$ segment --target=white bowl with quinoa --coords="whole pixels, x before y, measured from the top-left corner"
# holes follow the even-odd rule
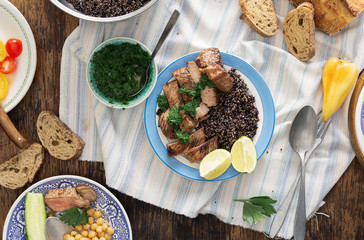
[[[96,22],[113,22],[125,20],[135,16],[143,12],[149,8],[157,2],[157,0],[137,0],[133,1],[103,0],[50,0],[52,3],[65,12],[75,17],[86,20]]]

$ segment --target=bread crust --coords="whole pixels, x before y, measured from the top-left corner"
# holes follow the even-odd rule
[[[23,149],[17,154],[0,164],[0,185],[10,189],[17,189],[23,187],[27,182],[32,183],[36,175],[39,171],[44,161],[44,151],[42,145],[38,143],[34,143]],[[18,159],[26,156],[21,156],[27,153],[32,147],[39,148],[40,159],[38,158],[38,153],[34,155],[35,159],[32,162],[31,167],[33,167],[36,169],[27,169],[27,173],[22,173],[20,169],[24,167]],[[17,168],[16,179],[11,178],[15,176],[9,176],[9,174],[5,174],[9,171],[15,171]],[[36,160],[41,159],[40,162]]]
[[[307,61],[311,59],[315,54],[315,23],[313,19],[314,17],[314,8],[312,4],[308,2],[304,2],[295,9],[292,10],[287,14],[283,24],[284,28],[283,33],[287,46],[290,52],[298,59],[302,61]],[[295,47],[289,37],[288,34],[296,34],[294,33],[288,33],[287,30],[288,26],[287,25],[290,20],[298,14],[298,11],[300,11],[304,8],[308,9],[309,12],[307,17],[309,18],[308,25],[309,23],[308,32],[309,36],[308,43],[308,54],[304,55],[297,53],[297,47],[296,50],[295,52]]]
[[[357,16],[364,10],[364,1],[362,0],[344,0],[348,8],[352,15],[356,17]]]
[[[271,1],[272,10],[274,13],[273,21],[273,26],[274,30],[272,32],[268,32],[268,31],[269,30],[258,27],[254,21],[247,14],[249,11],[246,6],[245,3],[246,0],[239,0],[239,4],[241,11],[240,19],[247,23],[252,29],[264,37],[270,37],[275,35],[278,31],[278,21],[275,13],[275,9],[274,5],[273,0],[269,0],[267,1]]]
[[[85,145],[84,141],[76,134],[63,122],[52,112],[50,111],[43,111],[39,114],[37,122],[37,130],[38,136],[42,144],[47,151],[55,158],[62,160],[69,160],[78,158],[82,153],[83,149]],[[70,135],[75,143],[77,147],[75,152],[73,156],[67,157],[60,157],[56,155],[50,151],[50,147],[46,140],[41,128],[41,121],[44,115],[47,115],[51,117],[55,124],[56,124],[63,130],[66,135]]]

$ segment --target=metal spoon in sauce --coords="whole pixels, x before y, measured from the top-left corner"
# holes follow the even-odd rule
[[[179,17],[180,14],[178,10],[174,10],[174,11],[169,20],[155,48],[152,53],[151,58],[152,61],[169,34],[172,29],[177,21]],[[145,69],[141,78],[139,82],[139,87],[128,95],[130,97],[137,95],[138,93],[142,91],[146,84],[149,76],[149,69],[150,65],[148,65]]]
[[[289,142],[293,150],[300,156],[301,162],[301,181],[295,219],[294,226],[294,240],[302,240],[305,238],[306,228],[306,216],[305,193],[305,165],[304,158],[307,151],[311,149],[316,139],[318,128],[316,118],[316,114],[314,110],[311,106],[305,106],[299,111],[294,120],[291,127],[289,138]]]
[[[70,233],[71,233],[71,231],[75,230],[75,228],[66,224],[56,217],[49,217],[46,219],[45,228],[46,232],[47,240],[58,240],[63,239],[65,234]]]

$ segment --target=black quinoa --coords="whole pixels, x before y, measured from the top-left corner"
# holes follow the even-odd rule
[[[114,17],[124,15],[134,11],[140,8],[151,0],[66,0],[71,4],[72,4],[74,8],[84,14],[95,17]]]
[[[233,90],[228,93],[218,92],[219,102],[217,106],[211,107],[209,112],[210,118],[200,123],[199,128],[204,126],[205,133],[208,140],[218,135],[219,141],[219,147],[230,151],[234,142],[242,136],[246,136],[252,139],[255,135],[257,130],[257,124],[259,120],[258,114],[258,110],[255,105],[255,97],[250,94],[246,84],[241,78],[239,74],[237,74],[236,69],[232,69],[228,72],[234,80]]]

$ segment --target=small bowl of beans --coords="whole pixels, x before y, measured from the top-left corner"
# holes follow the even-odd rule
[[[108,0],[50,0],[52,3],[65,12],[75,17],[86,20],[90,21],[99,22],[113,22],[125,20],[129,18],[133,17],[143,12],[152,6],[158,0],[136,0],[130,1]]]

